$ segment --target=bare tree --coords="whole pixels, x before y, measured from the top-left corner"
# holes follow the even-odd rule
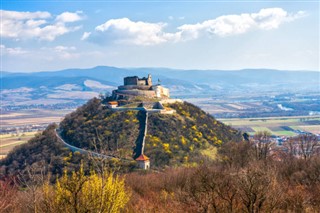
[[[313,155],[318,154],[319,154],[320,150],[320,143],[317,137],[318,136],[316,136],[312,134],[303,134],[296,137],[291,138],[286,145],[289,149],[288,148],[289,153],[293,155],[298,156],[306,160],[306,159],[310,159]]]
[[[16,185],[14,178],[11,178],[7,177],[2,180],[0,180],[0,212],[12,211],[13,205],[14,207],[14,202],[17,194],[17,190]]]
[[[24,171],[24,172],[19,174],[18,177],[19,184],[28,189],[24,192],[27,193],[27,198],[31,201],[27,203],[27,207],[31,209],[34,213],[40,212],[41,211],[37,208],[39,207],[39,202],[42,196],[41,195],[40,189],[43,185],[46,179],[47,175],[46,176],[47,170],[47,169],[44,162],[39,162],[39,163],[28,166]]]
[[[92,144],[95,152],[101,155],[102,156],[96,156],[92,154],[89,154],[88,157],[90,161],[93,165],[95,171],[99,174],[100,174],[101,180],[99,188],[100,188],[100,193],[97,212],[103,212],[104,203],[104,198],[103,194],[106,187],[107,181],[106,177],[108,177],[108,173],[111,173],[115,171],[120,170],[121,169],[116,167],[112,168],[110,166],[110,160],[112,160],[106,156],[114,155],[114,153],[110,152],[110,148],[109,143],[103,142],[102,138],[99,133],[97,129],[98,128],[95,128],[96,132],[96,139],[94,138]]]
[[[251,213],[260,212],[262,209],[267,198],[267,192],[271,181],[266,174],[262,171],[255,168],[251,168],[241,172],[239,175],[238,183],[240,199],[244,206],[243,210],[246,212]]]
[[[270,154],[271,149],[274,144],[271,140],[271,133],[267,131],[260,131],[262,132],[258,132],[254,135],[255,153],[256,159],[259,160],[266,159]]]
[[[232,173],[231,171],[229,172],[221,172],[221,174],[219,178],[218,179],[218,183],[216,188],[216,192],[219,198],[220,198],[220,202],[222,206],[222,211],[224,212],[228,212],[230,213],[235,212],[238,207],[238,201],[237,203],[238,197],[238,188],[236,184],[236,177]]]

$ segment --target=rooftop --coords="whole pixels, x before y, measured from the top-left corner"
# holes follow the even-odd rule
[[[139,161],[148,161],[149,159],[146,155],[142,154],[137,158],[134,160]]]

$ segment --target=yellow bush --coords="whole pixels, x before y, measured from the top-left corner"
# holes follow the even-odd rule
[[[181,144],[184,145],[186,144],[186,140],[183,135],[182,137],[181,135]]]
[[[170,149],[170,144],[168,143],[163,143],[163,148],[165,152],[170,153],[171,152]]]
[[[68,176],[66,172],[57,182],[53,188],[53,193],[49,194],[48,192],[45,196],[50,196],[54,197],[54,203],[51,204],[57,212],[79,212],[77,213],[86,212],[120,212],[130,199],[131,194],[126,190],[124,180],[106,171],[101,174],[97,174],[92,171],[90,176],[85,176],[82,166],[78,172],[73,172],[71,176]],[[44,198],[48,200],[48,197]]]

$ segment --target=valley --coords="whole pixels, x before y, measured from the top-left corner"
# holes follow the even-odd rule
[[[151,69],[147,68],[130,69],[100,66],[88,69],[74,69],[51,72],[25,73],[14,73],[4,72],[1,79],[2,87],[0,93],[1,101],[1,118],[0,123],[1,145],[0,149],[3,156],[15,146],[25,142],[29,139],[26,135],[31,135],[43,130],[51,123],[59,123],[63,117],[85,103],[92,98],[107,95],[121,83],[123,76],[129,74],[145,75],[150,72],[154,79],[158,79],[158,83],[170,89],[171,97],[178,98],[196,105],[225,124],[252,135],[257,131],[266,130],[278,137],[294,136],[303,132],[320,134],[320,117],[319,72],[293,72],[273,70],[206,71],[196,70],[178,70],[155,68]],[[268,77],[272,77],[273,81],[269,81]],[[308,80],[308,84],[301,83]]]

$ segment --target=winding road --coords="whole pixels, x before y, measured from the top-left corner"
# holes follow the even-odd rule
[[[96,152],[90,151],[73,146],[69,144],[64,140],[62,138],[56,128],[55,133],[56,135],[59,140],[67,147],[73,152],[74,152],[78,151],[79,153],[96,157],[110,159],[116,159],[130,161],[127,159],[123,159],[119,158],[109,155],[104,155]]]
[[[146,108],[142,107],[138,107],[136,108],[122,108],[121,111],[136,110],[140,111],[146,114],[144,114],[145,118],[140,126],[140,130],[139,135],[137,139],[137,147],[138,151],[136,155],[138,155],[135,157],[137,157],[144,153],[145,141],[146,136],[147,134],[148,116],[148,110]],[[78,151],[79,153],[88,155],[101,158],[112,159],[116,159],[120,160],[129,161],[128,159],[118,158],[114,156],[109,155],[105,155],[95,152],[79,148],[71,145],[64,140],[61,136],[58,130],[56,128],[55,133],[58,139],[67,147],[73,152],[74,152]],[[154,111],[149,111],[150,112],[156,112]],[[114,110],[117,111],[119,110]]]

